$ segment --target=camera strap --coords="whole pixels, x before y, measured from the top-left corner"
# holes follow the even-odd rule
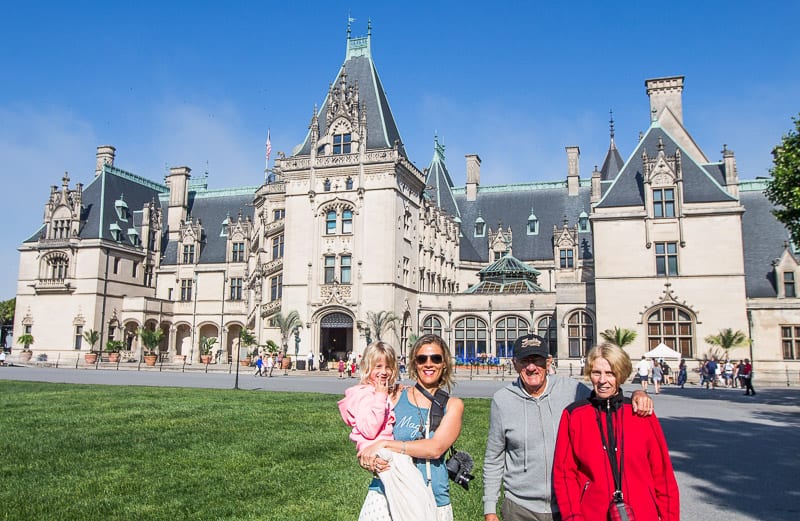
[[[449,399],[449,394],[442,389],[437,389],[433,395],[418,383],[415,384],[415,389],[428,399],[431,401],[430,412],[430,430],[435,432],[440,424],[443,417],[446,404]]]

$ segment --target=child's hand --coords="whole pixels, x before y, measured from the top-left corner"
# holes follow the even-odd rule
[[[382,379],[378,379],[373,381],[373,385],[376,391],[377,392],[385,394],[388,394],[390,390],[388,384],[388,380]]]

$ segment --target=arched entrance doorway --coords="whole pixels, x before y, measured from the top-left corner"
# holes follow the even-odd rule
[[[332,360],[345,359],[348,352],[352,350],[353,340],[353,318],[346,314],[341,312],[333,312],[322,317],[320,324],[320,350],[326,360]]]

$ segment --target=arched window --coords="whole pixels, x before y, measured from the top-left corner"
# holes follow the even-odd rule
[[[593,321],[590,315],[583,311],[578,311],[569,316],[568,322],[568,331],[569,357],[574,358],[584,357],[593,345],[594,333]]]
[[[558,353],[556,326],[556,322],[553,315],[547,315],[539,320],[537,324],[537,329],[536,333],[540,336],[545,339],[545,343],[549,353],[556,357]]]
[[[589,223],[588,214],[585,212],[581,212],[578,220],[579,228],[579,233],[585,233],[589,232]]]
[[[454,356],[470,359],[487,352],[487,336],[488,329],[485,321],[477,317],[469,316],[458,320],[455,324],[455,341]]]
[[[48,278],[56,280],[64,280],[68,275],[68,260],[65,256],[57,255],[48,259]]]
[[[443,332],[442,322],[438,317],[434,316],[429,316],[424,319],[423,324],[422,331],[422,335],[431,334],[437,335],[441,337]]]
[[[476,220],[474,226],[474,237],[484,237],[486,232],[485,231],[485,221],[479,216]]]
[[[342,234],[351,234],[353,230],[353,213],[351,209],[347,209],[342,212]]]
[[[529,324],[525,319],[515,316],[511,316],[500,319],[495,326],[495,341],[496,351],[495,353],[497,357],[512,357],[514,341],[519,337],[528,333],[529,328]]]
[[[331,210],[326,213],[326,234],[330,235],[336,233],[336,223],[337,219],[336,212]]]
[[[693,320],[691,314],[678,306],[664,306],[651,313],[647,319],[648,343],[648,349],[653,349],[662,342],[671,348],[680,352],[684,358],[693,358]]]

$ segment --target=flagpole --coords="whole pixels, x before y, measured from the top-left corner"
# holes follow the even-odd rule
[[[265,174],[265,179],[264,177],[265,185],[268,180],[269,166],[269,161],[271,153],[271,141],[270,130],[268,127],[268,133],[266,143],[266,151]]]

